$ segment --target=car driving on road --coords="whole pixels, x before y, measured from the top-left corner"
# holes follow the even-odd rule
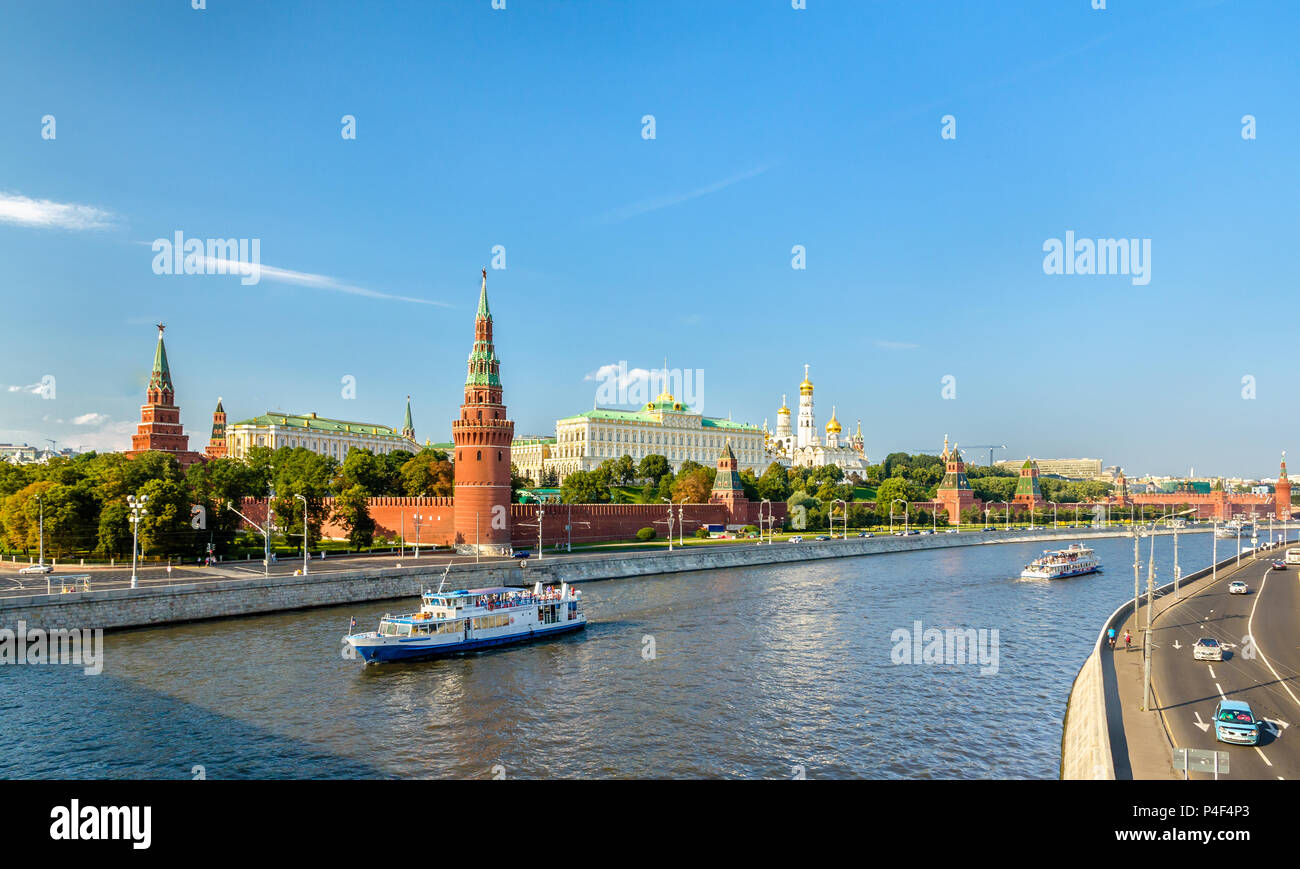
[[[1249,745],[1256,745],[1258,741],[1258,726],[1248,702],[1223,699],[1217,705],[1214,716],[1216,739],[1221,742]]]
[[[1278,560],[1274,560],[1271,565],[1273,570],[1286,570],[1286,565],[1284,561]]]
[[[53,573],[53,568],[51,565],[39,564],[35,564],[23,568],[18,571],[20,575],[43,574]]]
[[[1194,646],[1193,656],[1195,660],[1204,660],[1223,661],[1223,652],[1222,647],[1215,638],[1203,637],[1198,639]]]
[[[1247,584],[1243,581],[1238,580],[1230,583],[1228,590],[1229,594],[1247,594],[1249,590]]]

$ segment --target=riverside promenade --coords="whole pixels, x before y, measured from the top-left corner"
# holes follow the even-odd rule
[[[1043,529],[857,538],[770,544],[748,542],[690,545],[674,551],[589,553],[522,560],[496,559],[475,563],[469,556],[447,568],[447,560],[409,559],[393,565],[313,572],[308,575],[251,575],[244,579],[221,576],[135,588],[122,587],[49,594],[15,593],[0,598],[0,628],[15,629],[20,620],[30,627],[122,629],[418,596],[424,589],[437,586],[446,571],[449,589],[627,579],[643,576],[957,547],[1125,536],[1119,529]]]

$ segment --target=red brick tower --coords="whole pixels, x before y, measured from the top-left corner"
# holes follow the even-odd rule
[[[475,326],[475,341],[468,360],[468,372],[460,418],[452,423],[453,439],[456,447],[454,496],[455,536],[456,543],[472,547],[475,543],[491,548],[509,547],[510,543],[510,524],[509,509],[511,488],[510,465],[514,425],[506,417],[499,371],[500,364],[493,345],[493,323],[488,304],[484,269]]]
[[[227,456],[226,429],[226,416],[222,404],[222,400],[220,397],[213,415],[213,421],[209,444],[204,451],[209,458],[222,458]]]
[[[1277,519],[1288,520],[1291,516],[1291,485],[1287,473],[1285,457],[1285,451],[1283,451],[1281,461],[1279,477],[1275,487],[1275,501],[1274,508]]]
[[[715,483],[709,498],[709,503],[726,505],[728,513],[728,525],[744,525],[748,519],[749,503],[745,496],[738,469],[738,461],[727,439],[724,449],[717,462]]]
[[[1046,503],[1045,499],[1042,495],[1039,483],[1040,470],[1037,465],[1031,458],[1027,458],[1021,469],[1012,503],[1033,508]]]
[[[945,474],[937,490],[936,499],[946,511],[950,523],[956,525],[960,523],[962,513],[969,508],[981,506],[982,502],[976,499],[969,483],[964,462],[956,445],[950,451],[947,446],[947,439],[945,435],[945,446],[941,456],[945,463]]]
[[[163,337],[165,326],[158,323],[158,339],[145,403],[141,408],[141,420],[136,434],[132,436],[131,449],[126,452],[127,457],[134,457],[142,453],[152,451],[169,453],[175,456],[183,467],[202,460],[202,456],[188,450],[188,438],[181,423],[179,409],[174,402],[175,395]]]

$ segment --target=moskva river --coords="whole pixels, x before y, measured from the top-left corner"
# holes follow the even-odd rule
[[[341,639],[353,614],[360,629],[373,629],[383,612],[413,610],[417,601],[387,602],[107,634],[100,675],[69,665],[0,666],[0,777],[13,778],[661,777],[1054,778],[1058,773],[1062,719],[1071,683],[1103,621],[1133,590],[1131,539],[1094,540],[1105,572],[1059,582],[1019,580],[1019,569],[1050,543],[993,545],[591,583],[581,585],[591,621],[587,631],[567,638],[436,662],[373,666],[343,657]],[[1209,564],[1212,534],[1179,535],[1183,575]],[[1173,539],[1156,538],[1157,584],[1173,579]],[[967,631],[965,648],[931,643],[930,629]],[[1142,583],[1145,588],[1148,541],[1143,541]],[[1222,558],[1237,546],[1220,540]]]

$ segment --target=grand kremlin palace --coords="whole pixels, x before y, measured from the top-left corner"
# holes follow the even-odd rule
[[[665,392],[637,411],[598,408],[557,420],[555,437],[517,439],[511,445],[512,460],[520,473],[537,481],[544,470],[554,469],[560,479],[576,471],[591,471],[607,460],[629,455],[635,462],[650,454],[664,455],[675,472],[687,459],[710,467],[729,441],[740,470],[747,468],[760,475],[766,467],[763,430],[758,426],[703,416]]]

